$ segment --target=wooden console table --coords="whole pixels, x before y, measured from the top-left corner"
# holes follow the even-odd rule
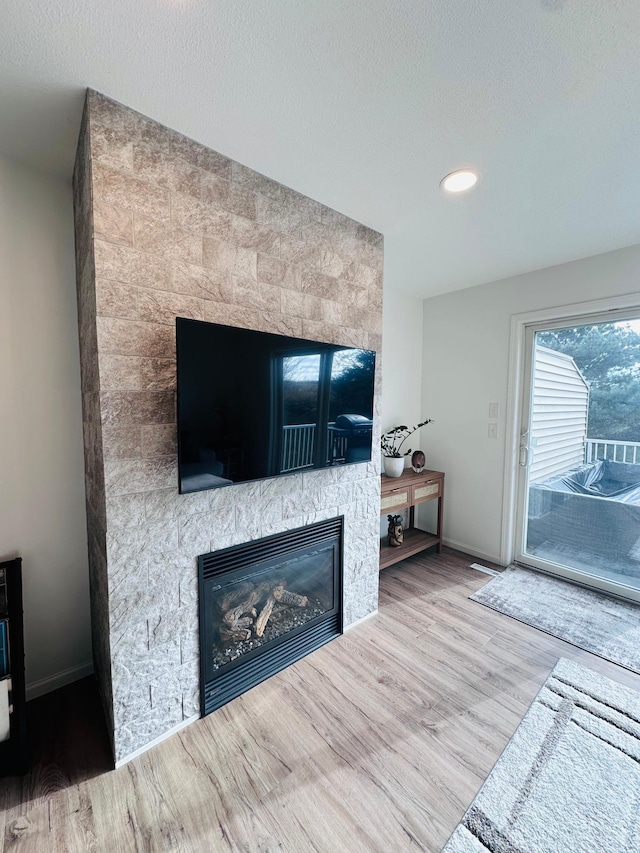
[[[444,472],[425,470],[417,474],[410,468],[405,470],[401,477],[393,478],[381,475],[381,514],[395,514],[409,507],[409,525],[405,528],[403,545],[390,548],[385,537],[381,540],[380,561],[380,570],[431,547],[437,546],[437,553],[441,552],[442,538],[443,504],[444,490]],[[414,528],[414,512],[416,504],[438,499],[437,532],[433,534]]]

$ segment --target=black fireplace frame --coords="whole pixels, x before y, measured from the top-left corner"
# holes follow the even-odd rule
[[[198,568],[200,645],[200,695],[201,715],[205,716],[343,633],[343,563],[344,515],[199,556]],[[332,609],[220,667],[213,678],[208,679],[204,648],[206,640],[202,635],[206,617],[206,585],[216,578],[245,569],[248,575],[261,565],[279,560],[304,549],[321,545],[332,543],[337,550],[333,562],[334,599]]]

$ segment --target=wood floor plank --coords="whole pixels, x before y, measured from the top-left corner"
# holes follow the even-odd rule
[[[381,571],[379,614],[118,770],[109,770],[108,745],[91,679],[79,682],[29,705],[33,768],[24,779],[0,780],[0,850],[22,853],[72,853],[79,850],[112,853],[206,853],[301,853],[439,851],[493,766],[558,658],[565,656],[640,691],[640,676],[470,600],[469,596],[490,578],[469,568],[472,558],[445,548],[441,554],[424,553]]]

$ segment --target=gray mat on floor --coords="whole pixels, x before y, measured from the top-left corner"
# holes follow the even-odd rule
[[[442,853],[579,853],[594,851],[601,853],[640,853],[640,694],[568,660],[560,659],[467,812],[444,848]]]
[[[471,596],[471,599],[640,674],[640,605],[623,601],[541,573],[515,566],[510,566]]]

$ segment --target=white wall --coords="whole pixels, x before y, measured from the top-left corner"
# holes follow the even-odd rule
[[[0,159],[0,392],[2,404],[0,436],[0,559],[23,556],[25,643],[28,695],[35,696],[90,672],[91,651],[84,493],[82,426],[74,258],[71,186]]]
[[[436,423],[429,426],[430,466],[446,471],[445,539],[451,544],[478,556],[499,561],[505,449],[505,411],[508,375],[510,321],[513,314],[616,296],[640,290],[640,245],[425,300],[424,301],[423,396]],[[492,401],[501,404],[498,439],[488,439],[489,405]]]
[[[383,310],[382,401],[382,415],[381,424],[383,432],[400,424],[414,425],[422,419],[422,354],[423,332],[422,300],[412,296],[399,293],[392,293],[385,287]],[[427,442],[429,426],[419,432],[420,447],[427,452]],[[408,445],[416,449],[419,445],[415,443]]]

